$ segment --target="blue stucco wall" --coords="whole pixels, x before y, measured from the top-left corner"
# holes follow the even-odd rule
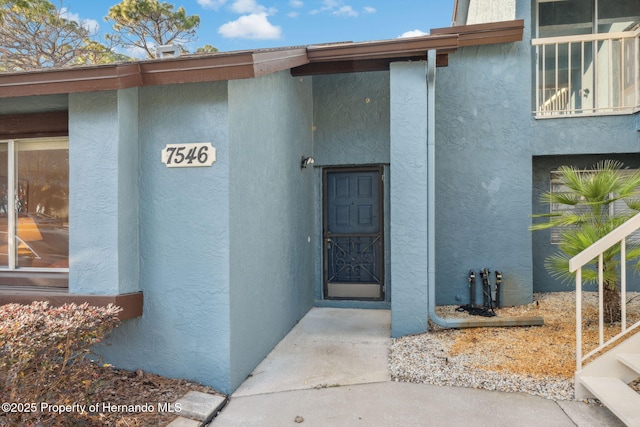
[[[500,45],[459,49],[450,59],[449,67],[437,69],[436,90],[436,273],[437,304],[466,304],[470,301],[467,277],[469,269],[477,271],[483,268],[502,271],[504,278],[503,302],[508,305],[529,303],[531,299],[532,284],[530,223],[532,178],[531,169],[532,120],[530,110],[529,49],[523,42]]]
[[[315,161],[315,177],[314,198],[316,205],[316,221],[315,232],[319,242],[322,237],[322,167],[354,165],[384,165],[384,175],[389,177],[390,147],[390,93],[388,72],[370,72],[313,76],[313,154]],[[385,280],[386,286],[385,301],[379,302],[367,301],[323,300],[323,245],[318,243],[315,248],[315,297],[317,306],[374,308],[388,308],[391,295],[390,268],[390,247],[388,243],[389,223],[389,180],[386,179],[383,186],[385,219],[384,227],[385,243]]]
[[[391,164],[390,171],[391,213],[391,280],[392,284],[391,313],[391,333],[394,337],[427,331],[428,293],[427,274],[427,85],[426,62],[391,63]]]
[[[138,89],[87,94],[73,94],[69,96],[69,114],[70,224],[69,251],[70,259],[69,290],[73,293],[96,294],[118,294],[138,291],[139,262],[138,237],[138,114]]]
[[[531,302],[532,281],[530,224],[532,176],[531,171],[531,153],[533,120],[531,114],[531,59],[530,44],[526,41],[497,45],[461,48],[450,56],[449,67],[437,69],[436,88],[436,273],[437,304],[469,303],[468,271],[486,268],[502,271],[504,276],[503,299],[507,305]],[[530,4],[518,3],[517,18],[525,18],[525,27],[530,28]]]
[[[532,155],[553,155],[626,153],[637,152],[640,147],[640,133],[636,129],[635,121],[639,114],[633,115],[607,116],[593,117],[580,117],[560,119],[547,119],[535,120],[531,127],[532,149]]]
[[[139,88],[138,105],[138,136],[139,258],[139,288],[144,292],[144,311],[142,317],[124,322],[100,350],[107,361],[124,368],[135,369],[139,368],[164,375],[189,379],[213,386],[222,391],[230,391],[229,308],[229,164],[227,86],[225,82]],[[103,143],[119,137],[122,141],[135,146],[134,133],[123,135],[114,124],[118,114],[135,113],[123,98],[119,103],[115,93],[74,95],[74,115],[90,124],[85,134],[87,140],[99,148]],[[167,168],[161,161],[161,150],[168,143],[210,142],[217,148],[217,160],[212,167],[196,168]],[[109,184],[114,171],[106,170],[76,196],[91,199],[90,191],[104,193],[103,187],[110,188],[100,206],[111,209],[120,188],[116,183]],[[97,270],[82,280],[118,282],[119,276]],[[76,170],[81,160],[76,158],[71,165],[76,180],[87,179]],[[100,226],[82,233],[93,237],[102,232]],[[108,258],[99,260],[107,269],[115,267]],[[103,161],[114,149],[100,149]],[[108,211],[115,222],[117,210],[128,208],[124,206]],[[131,197],[120,194],[120,201],[133,203]],[[84,211],[82,215],[87,221],[93,213]],[[130,162],[120,158],[122,167],[127,168]],[[96,168],[100,158],[86,165]],[[121,217],[128,218],[128,213],[120,211]],[[97,214],[107,216],[99,208]]]
[[[229,81],[230,199],[230,312],[231,389],[236,388],[265,356],[309,309],[313,305],[314,249],[318,242],[314,232],[313,168],[301,169],[301,158],[312,154],[312,78],[292,78],[288,71],[250,80]]]
[[[534,156],[551,156],[544,167],[571,159],[560,157],[567,155],[638,152],[640,135],[635,129],[635,116],[609,116],[536,120],[533,116],[533,58],[531,48],[531,2],[518,0],[516,18],[525,20],[524,41],[515,43],[464,48],[451,55],[448,67],[437,69],[436,94],[436,166],[437,186],[436,190],[437,304],[469,303],[469,292],[466,278],[469,269],[487,268],[502,271],[504,276],[504,300],[507,305],[531,302],[531,291],[564,291],[567,287],[541,273],[540,266],[546,256],[556,248],[540,235],[534,239],[528,229],[531,214],[539,211],[534,189],[546,185],[539,172],[533,170]]]
[[[314,123],[314,156],[317,166],[331,166],[361,164],[389,164],[389,128],[390,124],[389,107],[389,72],[370,72],[316,76],[313,81]]]

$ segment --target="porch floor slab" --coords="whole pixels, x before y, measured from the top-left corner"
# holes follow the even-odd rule
[[[307,389],[333,387],[348,385],[389,381],[390,375],[387,367],[390,338],[390,312],[386,310],[373,310],[330,308],[312,308],[305,316],[256,368],[247,380],[233,393],[233,397]]]
[[[449,427],[470,421],[478,427],[524,426],[585,427],[618,427],[623,424],[605,407],[581,402],[559,402],[518,393],[508,393],[475,389],[395,382],[390,379],[387,367],[387,354],[390,342],[390,312],[385,310],[374,310],[327,308],[314,308],[305,316],[254,371],[252,375],[230,397],[229,402],[211,424],[213,427],[236,426],[240,427],[255,426],[265,427],[289,425],[332,426],[374,425],[378,426],[423,425]]]

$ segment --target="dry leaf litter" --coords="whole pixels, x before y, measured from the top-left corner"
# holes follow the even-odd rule
[[[500,308],[495,310],[498,317],[524,316],[540,316],[544,318],[544,326],[471,328],[463,329],[443,329],[430,322],[430,332],[394,339],[390,350],[389,369],[394,380],[448,386],[460,386],[509,392],[521,392],[556,400],[570,400],[574,398],[573,376],[575,369],[575,292],[534,294],[534,303],[524,306]],[[583,355],[596,347],[598,342],[597,293],[583,292]],[[640,293],[627,293],[627,326],[631,325],[640,320]],[[459,318],[470,317],[468,313],[455,311],[458,306],[444,306],[436,308],[437,315],[444,318]],[[605,341],[620,332],[620,323],[605,326]],[[636,391],[640,392],[640,380],[629,383]]]

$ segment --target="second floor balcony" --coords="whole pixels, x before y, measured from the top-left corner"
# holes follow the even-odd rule
[[[633,30],[614,33],[575,35],[571,36],[540,38],[532,41],[536,56],[536,73],[535,114],[537,118],[573,116],[617,114],[630,114],[640,111],[640,27],[636,26]]]

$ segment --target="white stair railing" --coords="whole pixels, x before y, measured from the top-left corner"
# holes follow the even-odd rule
[[[640,228],[640,213],[639,213],[571,259],[569,263],[569,270],[576,273],[576,371],[580,371],[585,360],[617,341],[640,326],[640,321],[627,328],[626,315],[626,261],[626,238]],[[621,332],[604,342],[604,309],[603,288],[604,284],[603,263],[603,253],[616,244],[620,244],[620,287],[621,309]],[[598,258],[598,312],[599,346],[582,356],[582,268],[596,258]]]
[[[545,95],[542,97],[546,100],[539,110],[541,115],[558,115],[562,114],[569,109],[569,99],[570,95],[567,88],[561,88],[557,91],[554,91],[553,95],[548,95],[547,93],[554,90],[545,90]]]

